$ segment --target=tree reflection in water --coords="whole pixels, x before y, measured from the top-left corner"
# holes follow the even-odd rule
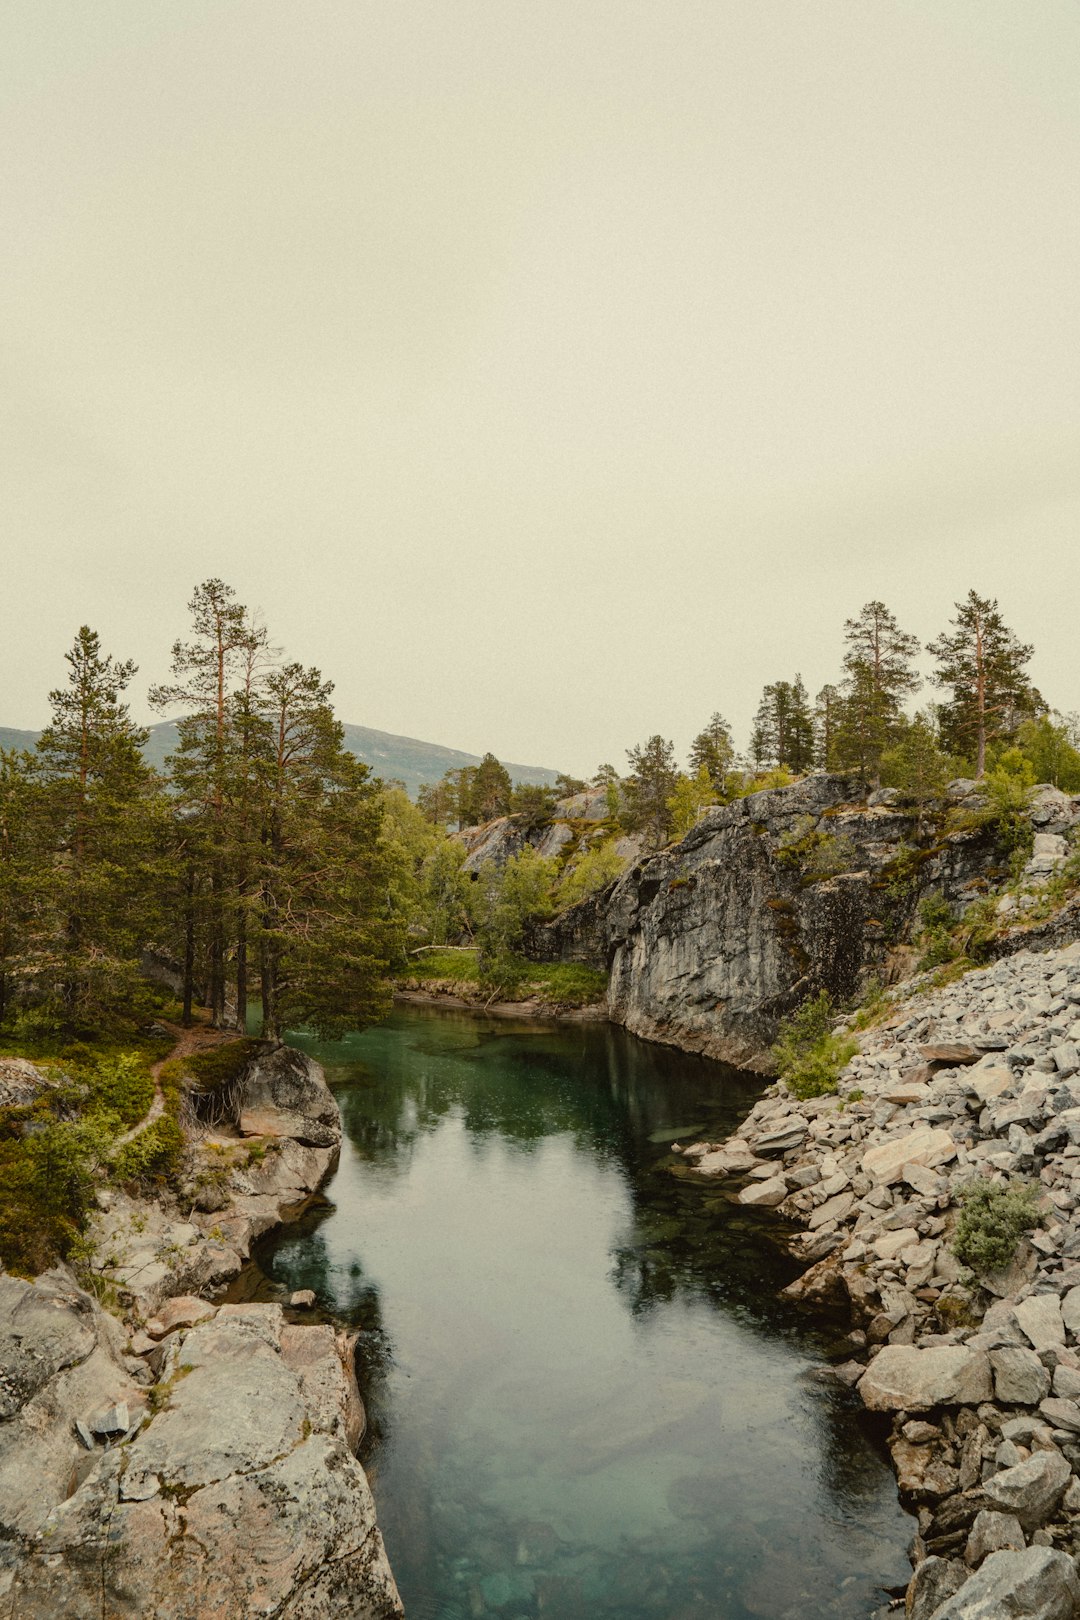
[[[446,1013],[409,1013],[330,1048],[297,1038],[325,1063],[342,1108],[346,1139],[328,1199],[258,1249],[260,1292],[314,1287],[321,1305],[360,1330],[358,1365],[371,1425],[362,1456],[373,1475],[381,1521],[410,1613],[425,1616],[576,1614],[631,1620],[691,1613],[726,1620],[799,1612],[852,1620],[868,1610],[873,1580],[901,1578],[909,1524],[898,1511],[888,1469],[867,1441],[851,1399],[807,1376],[829,1333],[776,1296],[796,1270],[775,1241],[776,1218],[730,1204],[721,1189],[687,1180],[669,1140],[691,1132],[716,1140],[736,1128],[763,1082],[679,1052],[640,1043],[611,1027],[517,1025]]]

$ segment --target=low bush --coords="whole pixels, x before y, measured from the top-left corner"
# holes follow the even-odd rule
[[[1038,1199],[1040,1189],[1027,1182],[997,1183],[981,1180],[971,1184],[960,1192],[961,1210],[952,1245],[955,1256],[975,1273],[996,1272],[1005,1268],[1013,1259],[1020,1237],[1039,1223]]]
[[[772,1053],[780,1076],[793,1094],[801,1099],[835,1094],[842,1070],[858,1050],[858,1043],[851,1036],[834,1034],[831,1029],[835,1016],[829,992],[822,990],[817,997],[807,1001],[783,1023]]]
[[[184,1133],[177,1120],[165,1114],[139,1132],[120,1148],[110,1160],[111,1179],[126,1187],[149,1190],[174,1180],[181,1168],[185,1146]]]

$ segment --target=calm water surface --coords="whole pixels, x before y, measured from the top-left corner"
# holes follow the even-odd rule
[[[774,1298],[792,1268],[767,1239],[769,1218],[734,1209],[717,1192],[672,1175],[672,1135],[727,1132],[751,1103],[758,1084],[721,1067],[647,1045],[606,1026],[524,1026],[411,1008],[379,1028],[331,1046],[294,1038],[324,1063],[342,1109],[347,1139],[326,1201],[262,1249],[253,1284],[263,1292],[313,1286],[322,1305],[361,1328],[360,1374],[371,1423],[363,1455],[409,1620],[551,1617],[555,1620],[861,1620],[882,1604],[881,1586],[903,1583],[912,1522],[899,1510],[891,1474],[850,1399],[814,1379],[830,1346]]]

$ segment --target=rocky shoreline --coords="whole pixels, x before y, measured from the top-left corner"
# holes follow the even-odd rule
[[[675,1148],[694,1175],[738,1179],[731,1195],[744,1204],[774,1208],[801,1227],[790,1244],[809,1269],[787,1290],[793,1297],[842,1310],[849,1319],[852,1360],[834,1369],[872,1411],[885,1413],[902,1502],[917,1516],[906,1620],[979,1620],[1008,1615],[1064,1620],[1080,1612],[1080,1117],[1080,944],[1044,953],[1020,952],[939,989],[917,980],[897,991],[893,1011],[863,1035],[834,1095],[800,1102],[778,1081],[758,1100],[734,1139]],[[983,1179],[992,1182],[1031,1182],[1038,1190],[1038,1222],[1004,1273],[971,1275],[951,1250],[962,1190]]]
[[[259,1051],[240,1078],[233,1125],[202,1133],[193,1146],[187,1205],[106,1193],[91,1229],[94,1286],[121,1314],[111,1314],[61,1266],[31,1282],[0,1273],[0,1599],[10,1620],[146,1620],[209,1620],[221,1616],[273,1616],[275,1620],[391,1620],[403,1611],[378,1529],[368,1483],[355,1455],[364,1424],[350,1337],[327,1324],[297,1324],[276,1304],[214,1304],[204,1298],[238,1274],[254,1240],[302,1208],[335,1163],[341,1138],[340,1112],[317,1063],[286,1047]]]

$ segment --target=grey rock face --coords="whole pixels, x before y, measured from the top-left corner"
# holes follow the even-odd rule
[[[223,1307],[214,1320],[190,1330],[182,1341],[166,1404],[131,1441],[98,1456],[70,1496],[66,1478],[37,1538],[28,1536],[16,1550],[8,1599],[19,1620],[85,1620],[107,1614],[118,1620],[190,1620],[194,1616],[229,1615],[241,1620],[272,1614],[297,1620],[390,1619],[403,1612],[376,1527],[368,1485],[351,1449],[356,1432],[352,1391],[330,1328],[284,1328],[279,1306]]]
[[[890,804],[853,804],[854,786],[839,776],[815,776],[783,789],[762,793],[710,811],[679,845],[634,865],[615,886],[536,931],[531,947],[537,956],[590,961],[610,969],[609,1016],[639,1035],[750,1067],[767,1068],[769,1047],[782,1017],[803,997],[825,987],[838,1002],[854,994],[866,972],[882,969],[890,937],[903,936],[919,896],[890,891],[882,876],[904,843],[918,843],[917,818]],[[918,885],[958,898],[993,859],[989,833],[927,853],[917,870]]]
[[[243,1077],[239,1116],[240,1129],[243,1134],[291,1138],[305,1146],[332,1147],[340,1143],[341,1127],[339,1110],[319,1065],[308,1056],[282,1045],[255,1059]]]
[[[973,1576],[933,1614],[933,1620],[1071,1620],[1080,1601],[1080,1583],[1073,1560],[1064,1553],[1036,1545],[1023,1551],[999,1551],[991,1554]]]
[[[995,1397],[1002,1404],[1035,1406],[1047,1395],[1050,1387],[1050,1376],[1034,1351],[1015,1347],[1003,1347],[988,1352],[993,1374]]]

